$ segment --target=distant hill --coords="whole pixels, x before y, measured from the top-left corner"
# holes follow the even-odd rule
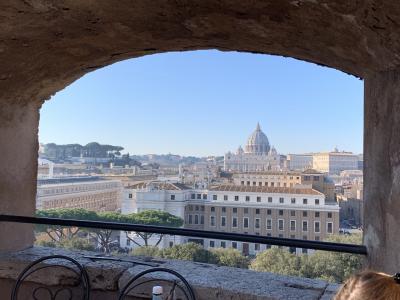
[[[145,155],[131,155],[130,157],[133,159],[138,161],[142,163],[147,163],[152,164],[154,163],[160,165],[178,165],[182,163],[183,164],[191,164],[205,160],[206,159],[192,156],[183,156],[172,154],[149,154]]]
[[[121,152],[124,148],[120,146],[106,145],[102,145],[96,142],[93,142],[86,145],[74,144],[58,145],[54,143],[44,144],[42,156],[43,157],[55,162],[64,161],[68,161],[74,157],[82,157],[105,158],[110,158],[110,160],[116,157],[121,155]]]
[[[117,166],[134,165],[141,166],[141,164],[151,164],[165,166],[184,164],[188,165],[208,160],[207,159],[193,156],[184,156],[172,154],[153,154],[137,155],[121,154],[121,152],[124,148],[120,146],[107,145],[103,145],[96,142],[91,142],[86,145],[72,144],[59,145],[52,143],[41,145],[42,150],[40,157],[56,162],[68,162],[77,157],[90,158],[98,158],[100,159],[109,158],[109,162],[113,162]]]

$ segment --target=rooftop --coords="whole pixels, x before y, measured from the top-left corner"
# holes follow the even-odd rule
[[[226,185],[216,185],[218,186],[213,186],[208,189],[211,191],[222,191],[239,192],[262,193],[288,194],[294,194],[305,195],[303,194],[312,195],[324,195],[316,190],[309,188],[300,188],[278,187],[256,186],[248,186]]]
[[[301,173],[304,174],[318,174],[322,175],[323,173],[318,171],[314,169],[308,169],[306,170],[305,170]]]
[[[58,184],[75,183],[89,182],[98,181],[103,181],[104,179],[100,177],[94,176],[83,176],[81,177],[60,177],[56,178],[40,179],[37,180],[37,184],[40,185]]]
[[[183,184],[179,183],[163,182],[157,181],[154,181],[150,182],[142,182],[127,186],[126,188],[129,189],[144,189],[150,187],[150,186],[156,188],[154,189],[163,190],[187,190],[191,189],[191,188]]]
[[[339,152],[340,151],[331,151],[329,152],[322,152],[314,153],[314,156],[325,155],[330,155],[347,156],[357,156],[358,158],[358,155],[351,152],[347,152],[343,151]]]
[[[233,176],[236,177],[246,175],[281,175],[300,176],[301,174],[301,172],[291,171],[253,171],[251,172],[237,172],[233,173]]]
[[[253,175],[284,175],[295,176],[299,176],[303,174],[322,174],[320,175],[324,174],[314,169],[308,169],[302,172],[296,171],[263,171],[243,172],[236,172],[232,174],[234,175],[232,176],[237,177],[241,175],[248,175],[246,174]]]

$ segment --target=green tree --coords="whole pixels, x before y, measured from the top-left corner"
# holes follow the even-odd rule
[[[110,145],[102,145],[96,142],[92,142],[84,146],[77,144],[73,144],[59,145],[52,143],[46,144],[44,148],[44,156],[50,159],[55,161],[62,160],[67,160],[73,157],[77,157],[81,156],[88,157],[99,157],[103,158],[108,157],[112,158],[120,155],[120,151],[123,150],[123,147]]]
[[[53,241],[39,240],[41,241],[36,241],[35,244],[37,246],[47,247],[51,247],[53,248],[57,247],[57,244]]]
[[[245,257],[237,249],[229,249],[219,248],[209,251],[204,249],[201,245],[194,243],[188,243],[186,244],[176,245],[170,248],[163,249],[161,250],[154,246],[144,246],[133,249],[130,254],[136,256],[163,257],[161,258],[172,259],[187,260],[205,263],[211,263],[223,266],[242,268],[247,268],[250,260]]]
[[[77,237],[73,237],[69,239],[66,238],[56,242],[53,240],[48,241],[46,240],[40,240],[35,242],[35,245],[45,247],[57,247],[69,249],[76,249],[90,251],[94,251],[95,249],[95,245],[86,239]]]
[[[211,252],[204,249],[201,245],[194,243],[188,243],[184,244],[176,245],[170,248],[166,248],[160,251],[160,257],[168,259],[173,259],[186,260],[207,263],[216,263],[217,259]]]
[[[285,249],[276,247],[273,247],[269,249],[258,254],[255,259],[251,262],[250,269],[257,271],[270,272],[285,275],[301,276],[299,271],[301,263],[301,257],[291,253]]]
[[[322,251],[316,251],[312,254],[308,255],[297,255],[289,253],[286,249],[274,247],[257,255],[251,264],[250,268],[257,271],[271,272],[286,275],[291,275],[312,278],[317,278],[331,282],[342,283],[350,276],[361,269],[363,257],[360,255],[336,252]],[[361,235],[354,234],[350,236],[334,235],[324,241],[330,242],[356,244],[361,244]]]
[[[113,231],[108,229],[89,228],[84,230],[89,233],[89,235],[96,239],[96,240],[100,245],[101,250],[106,253],[110,253],[112,244],[118,243],[117,235],[113,235]],[[122,223],[127,222],[127,218],[120,213],[114,212],[100,212],[96,214],[95,221],[114,222],[120,222]]]
[[[183,220],[167,212],[154,210],[148,210],[135,214],[124,215],[124,222],[129,223],[147,225],[163,226],[174,227],[181,227],[183,224]],[[149,241],[151,237],[156,237],[157,239],[155,246],[159,245],[164,235],[155,233],[136,232],[134,233],[143,240],[143,244],[142,244],[132,237],[131,232],[126,232],[127,239],[129,240],[138,246],[148,246]]]
[[[86,239],[84,238],[80,238],[74,237],[74,238],[67,240],[65,240],[59,244],[59,248],[60,247],[68,249],[74,249],[90,251],[94,251],[96,247],[95,246],[95,245]]]
[[[166,212],[149,210],[136,214],[123,215],[116,212],[96,212],[83,209],[70,209],[64,208],[62,209],[40,210],[36,212],[36,216],[43,217],[69,219],[88,220],[110,222],[115,222],[136,224],[153,225],[175,227],[179,227],[183,225],[182,219]],[[87,233],[98,242],[103,252],[109,253],[113,244],[118,242],[117,235],[113,234],[112,230],[97,229],[91,228],[80,228],[64,226],[37,225],[36,231],[45,233],[50,237],[52,241],[61,245],[66,240],[70,240],[77,236],[78,232],[83,231]],[[149,239],[153,237],[157,237],[156,246],[161,242],[163,235],[152,233],[146,233],[138,232],[135,234],[143,240],[143,245],[134,239],[127,233],[127,238],[139,246],[148,246]]]
[[[157,248],[159,247],[151,246],[141,246],[143,247],[138,247],[133,249],[130,253],[130,255],[137,256],[157,257],[160,256],[160,250]]]
[[[340,283],[345,281],[349,277],[356,272],[361,269],[363,257],[360,255],[346,253],[322,251],[317,251],[307,259],[310,266],[311,274],[303,274],[308,277],[323,279],[328,281]],[[349,236],[336,235],[324,240],[328,242],[360,244],[362,238],[360,234],[358,235],[353,234]]]
[[[216,260],[218,265],[233,267],[240,268],[248,268],[250,262],[248,258],[243,255],[242,254],[239,250],[230,248],[224,249],[226,248],[215,248],[217,249],[212,249],[211,252],[214,256]]]
[[[40,217],[68,219],[91,220],[96,220],[97,216],[96,212],[90,211],[84,209],[78,208],[67,209],[66,207],[61,209],[37,210],[35,216]],[[77,235],[81,228],[73,227],[68,227],[56,225],[35,225],[35,232],[43,232],[47,234],[55,243],[60,243],[66,240],[72,239]]]
[[[76,238],[79,232],[85,232],[99,243],[102,251],[109,253],[111,249],[111,245],[117,242],[116,235],[112,235],[112,230],[97,229],[91,228],[81,228],[65,226],[36,225],[36,232],[45,232],[58,247],[72,247],[73,245],[78,246],[79,242],[72,240]],[[41,210],[36,211],[36,216],[43,217],[69,219],[116,222],[126,222],[125,217],[119,213],[113,212],[102,212],[96,213],[96,212],[78,208],[67,209],[66,207],[61,209]],[[85,248],[89,247],[81,243],[80,245]]]

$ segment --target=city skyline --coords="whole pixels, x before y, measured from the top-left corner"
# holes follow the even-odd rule
[[[232,150],[228,150],[224,153],[223,154],[211,155],[204,155],[206,156],[199,155],[195,155],[187,154],[189,155],[184,155],[177,153],[168,152],[164,153],[132,153],[128,151],[127,152],[124,147],[124,150],[121,151],[121,155],[123,155],[129,153],[130,156],[136,156],[157,155],[175,155],[183,157],[195,157],[199,158],[216,157],[222,157],[230,151],[230,152],[235,153],[236,149]],[[290,152],[284,153],[282,152],[277,154],[285,155],[296,154],[307,154],[326,153],[335,152],[337,149],[339,153],[340,152],[348,153],[352,153],[356,155],[363,155],[363,153],[361,152],[354,152],[348,151],[345,149],[333,148],[335,149],[329,149],[325,151],[319,151],[299,153]],[[39,143],[42,145],[48,144],[46,143]],[[91,141],[88,143],[97,142],[95,141]],[[117,145],[123,147],[123,145]],[[61,144],[56,144],[59,145],[63,145]],[[82,144],[82,146],[84,145],[86,144]]]
[[[94,141],[104,144],[120,145],[131,154],[175,154],[185,156],[221,156],[228,151],[235,151],[240,144],[242,148],[258,121],[273,147],[281,154],[331,151],[335,148],[362,154],[363,82],[353,77],[335,70],[292,59],[274,56],[212,51],[195,51],[193,52],[159,54],[121,62],[90,73],[72,84],[43,105],[39,133],[40,142],[63,144],[76,143],[85,144]],[[186,99],[191,99],[194,104],[188,104]]]

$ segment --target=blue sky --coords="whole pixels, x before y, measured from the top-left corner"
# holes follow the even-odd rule
[[[336,146],[340,149],[361,153],[363,138],[363,81],[338,71],[293,59],[274,56],[231,52],[212,51],[175,52],[154,55],[123,61],[90,73],[59,92],[43,105],[41,112],[39,138],[42,143],[54,142],[58,144],[71,143],[85,144],[93,141],[122,146],[129,154],[168,153],[203,156],[210,155],[221,155],[244,144],[258,122],[278,152],[285,154],[332,150]]]

